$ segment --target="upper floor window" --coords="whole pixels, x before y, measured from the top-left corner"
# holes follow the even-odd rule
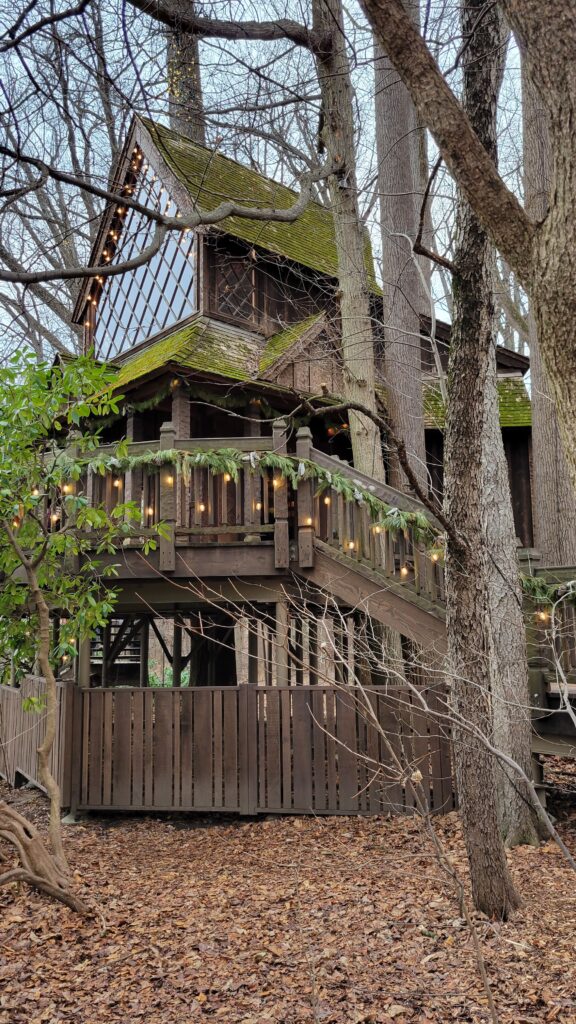
[[[190,316],[197,308],[195,289],[196,246],[194,231],[187,230],[180,232],[169,232],[161,248],[147,263],[126,273],[96,281],[90,297],[87,324],[88,342],[93,345],[97,359],[110,360],[148,338]],[[117,207],[103,253],[103,264],[117,265],[135,257],[152,243],[156,224],[132,208]],[[126,187],[125,192],[142,205],[168,216],[177,216],[177,206],[155,171],[140,151],[135,151],[131,167],[137,171],[135,183]]]

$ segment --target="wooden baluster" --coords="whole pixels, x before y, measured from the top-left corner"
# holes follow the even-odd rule
[[[314,538],[315,534],[313,488],[313,479],[299,479],[297,495],[298,549],[298,560],[301,568],[314,567]],[[311,461],[312,435],[310,427],[301,427],[297,433],[296,451],[298,460]]]
[[[274,480],[274,506],[275,528],[274,533],[275,555],[275,569],[289,568],[289,537],[287,480],[276,473]],[[287,425],[284,419],[274,420],[273,427],[273,449],[276,454],[285,455],[287,451]]]
[[[166,527],[166,537],[160,537],[159,546],[159,567],[161,571],[173,571],[175,567],[175,537],[174,533],[176,514],[174,475],[173,467],[164,465],[160,468],[159,491],[159,515]],[[160,429],[160,451],[168,451],[174,449],[176,439],[174,427],[170,421],[162,425]]]

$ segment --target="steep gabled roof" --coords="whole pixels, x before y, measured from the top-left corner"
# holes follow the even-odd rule
[[[222,201],[228,200],[259,208],[287,209],[294,205],[298,193],[215,151],[205,148],[164,126],[142,118],[142,124],[154,146],[179,183],[186,189],[195,207],[206,212],[214,210]],[[338,266],[333,217],[329,210],[315,202],[310,202],[300,218],[290,223],[253,221],[238,217],[229,217],[217,225],[218,229],[246,242],[332,277],[337,277]],[[371,289],[376,293],[381,293],[375,278],[370,238],[366,231],[365,262]]]

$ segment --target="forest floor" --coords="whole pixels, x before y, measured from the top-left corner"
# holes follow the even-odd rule
[[[220,817],[175,818],[92,818],[65,830],[65,840],[79,890],[102,915],[86,921],[40,895],[13,886],[0,891],[0,1024],[188,1024],[209,1019],[233,1024],[370,1024],[491,1020],[469,933],[450,885],[442,874],[420,824],[411,818],[288,818],[249,820]],[[552,842],[537,848],[518,848],[508,858],[524,907],[505,925],[474,917],[501,1024],[549,1021],[576,1023],[575,878]],[[576,851],[576,806],[569,791],[572,783],[559,773],[562,790],[556,806],[561,833],[571,849]],[[457,814],[436,820],[436,829],[454,864],[466,876],[463,847]],[[46,822],[46,801],[28,788],[12,793],[0,782],[0,793],[43,828]]]

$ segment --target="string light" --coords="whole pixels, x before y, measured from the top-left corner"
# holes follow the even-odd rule
[[[206,508],[205,504],[203,503],[199,503],[198,508],[199,512],[201,513],[205,512]]]
[[[276,490],[281,484],[281,478],[277,477],[276,476],[273,480],[273,486]]]
[[[437,553],[433,552],[431,556],[431,560],[434,562],[438,562],[439,557]]]
[[[32,491],[32,496],[36,497],[39,496],[39,491],[38,487],[34,487]]]
[[[307,517],[306,521],[306,525],[308,526],[312,526],[313,525],[313,521],[312,517]]]
[[[15,517],[12,522],[12,525],[14,529],[18,529],[20,525],[20,522],[18,518],[16,517]]]
[[[409,572],[408,566],[404,565],[403,565],[400,570],[400,575],[404,577],[408,576]]]
[[[116,488],[120,488],[122,486],[122,482],[120,478],[116,478],[113,482],[113,486]]]
[[[231,480],[231,476],[229,473],[225,473],[223,478],[225,483],[229,483]]]
[[[153,516],[154,512],[154,508],[150,506],[148,506],[146,510],[147,515],[152,516]]]
[[[59,517],[58,513],[52,513],[50,517],[52,523],[56,523],[58,521]]]
[[[374,533],[376,534],[380,534],[381,532],[381,527],[377,525],[374,528]]]
[[[544,622],[548,621],[550,617],[548,612],[542,609],[537,613],[537,616],[539,620]]]
[[[174,478],[172,475],[168,475],[166,478],[166,483],[171,486],[174,482]]]
[[[352,551],[355,549],[355,542],[353,541],[349,541],[348,544],[348,549]]]
[[[330,506],[331,502],[331,498],[327,496],[325,497],[324,498],[324,505],[326,506]]]
[[[72,490],[72,488],[70,484],[66,483],[62,486],[62,492],[65,494],[70,494]]]

